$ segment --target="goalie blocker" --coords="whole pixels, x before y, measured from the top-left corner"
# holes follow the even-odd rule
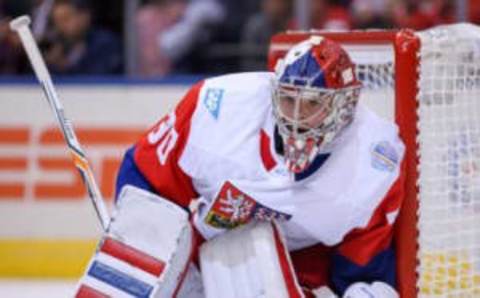
[[[90,262],[85,273],[78,286],[75,297],[79,298],[114,297],[175,297],[188,268],[194,245],[194,236],[187,212],[180,207],[156,195],[132,186],[125,186],[120,195],[110,224],[97,249],[96,253]]]

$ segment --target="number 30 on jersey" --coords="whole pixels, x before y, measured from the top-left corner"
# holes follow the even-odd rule
[[[161,165],[165,165],[167,159],[169,154],[174,147],[176,142],[178,138],[178,135],[174,128],[175,120],[175,113],[171,112],[170,114],[166,115],[163,119],[159,121],[156,128],[152,129],[152,130],[148,135],[148,140],[151,145],[157,144],[156,154]]]

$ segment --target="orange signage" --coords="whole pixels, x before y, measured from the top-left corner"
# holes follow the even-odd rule
[[[0,151],[0,175],[4,177],[12,173],[12,178],[7,181],[0,180],[0,200],[22,200],[31,195],[35,200],[56,200],[60,199],[77,200],[86,198],[86,191],[80,176],[67,154],[67,150],[52,156],[52,152],[61,152],[57,150],[47,150],[66,146],[61,133],[58,129],[48,127],[34,133],[35,127],[0,127],[0,148],[4,149],[13,148],[19,148],[24,149],[12,152],[7,150]],[[116,176],[124,151],[138,140],[145,130],[144,128],[120,128],[98,127],[93,128],[77,127],[76,132],[81,144],[86,148],[85,152],[91,164],[101,191],[105,198],[110,199],[114,197]],[[63,178],[67,177],[68,179],[56,179],[59,175]],[[120,154],[112,154],[112,149],[116,152]],[[96,157],[90,159],[90,155]]]

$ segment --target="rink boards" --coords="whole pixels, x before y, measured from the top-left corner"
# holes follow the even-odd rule
[[[0,277],[78,277],[95,248],[97,240],[101,232],[99,224],[79,176],[69,159],[63,140],[38,84],[13,82],[0,84],[0,260]],[[57,85],[67,115],[73,122],[78,136],[91,163],[101,190],[110,206],[114,195],[115,175],[124,151],[135,142],[144,131],[172,107],[185,92],[192,80],[187,80],[171,83],[136,83],[96,82],[84,84],[72,82]]]

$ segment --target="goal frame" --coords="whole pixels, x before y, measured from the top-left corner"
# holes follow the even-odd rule
[[[418,294],[417,284],[418,244],[417,214],[418,208],[418,188],[417,184],[418,176],[418,144],[416,140],[418,130],[417,101],[419,73],[419,62],[420,38],[411,30],[373,30],[342,32],[327,32],[314,30],[308,31],[289,31],[277,34],[272,37],[268,54],[268,69],[273,70],[277,60],[284,55],[291,46],[308,38],[313,35],[320,35],[338,42],[343,45],[392,45],[394,50],[394,71],[395,77],[394,98],[394,115],[395,121],[399,127],[399,134],[406,147],[405,159],[406,175],[404,188],[405,194],[404,201],[395,225],[394,245],[396,249],[397,267],[397,288],[402,298],[415,298]]]

